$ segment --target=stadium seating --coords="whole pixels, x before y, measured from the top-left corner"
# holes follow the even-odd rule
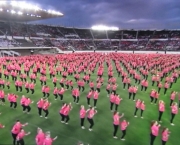
[[[106,31],[98,31],[89,29],[71,28],[64,27],[60,26],[55,26],[41,25],[18,23],[12,23],[0,22],[0,36],[5,37],[0,39],[0,47],[35,47],[33,46],[40,47],[56,47],[62,50],[96,50],[94,49],[101,50],[140,50],[165,51],[163,50],[171,51],[176,50],[176,51],[180,50],[180,31],[176,30],[162,30],[158,31],[152,30],[122,30],[114,31],[110,30]],[[21,39],[17,39],[17,37],[21,37]],[[10,36],[13,39],[9,39]]]

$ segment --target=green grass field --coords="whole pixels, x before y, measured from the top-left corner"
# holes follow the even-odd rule
[[[150,104],[150,100],[149,95],[151,88],[152,90],[151,83],[149,83],[149,87],[146,92],[138,90],[136,97],[145,101],[146,107],[144,114],[144,120],[139,117],[140,112],[138,112],[138,117],[136,118],[133,117],[135,102],[128,99],[128,93],[127,89],[123,90],[121,77],[118,78],[114,67],[115,76],[117,77],[118,88],[117,91],[123,99],[119,107],[119,112],[125,114],[124,118],[128,120],[131,123],[127,129],[127,134],[124,141],[120,141],[121,132],[119,129],[117,135],[119,139],[114,139],[113,136],[112,113],[109,108],[109,99],[107,96],[106,88],[107,80],[107,67],[104,63],[105,67],[104,77],[104,85],[102,86],[100,96],[97,104],[97,108],[98,112],[94,117],[95,125],[92,132],[88,131],[89,124],[86,119],[85,124],[86,129],[82,130],[80,126],[79,113],[80,105],[84,105],[88,108],[86,101],[86,96],[89,90],[89,86],[86,85],[85,91],[81,93],[80,98],[80,104],[73,104],[73,109],[70,113],[70,120],[68,125],[62,124],[60,121],[59,110],[62,104],[60,100],[55,101],[52,93],[53,87],[52,80],[48,77],[47,85],[51,87],[51,94],[49,99],[52,105],[49,109],[49,118],[47,119],[38,117],[38,111],[36,107],[36,103],[42,95],[40,82],[38,79],[35,89],[35,94],[26,94],[25,89],[23,89],[23,92],[15,92],[14,82],[11,81],[11,87],[9,91],[7,88],[4,89],[5,93],[13,93],[17,94],[21,98],[22,94],[28,96],[35,102],[31,105],[32,109],[30,114],[23,114],[22,109],[19,103],[19,98],[18,100],[18,106],[16,110],[9,107],[9,103],[6,99],[6,106],[0,106],[0,112],[2,113],[0,116],[0,122],[6,126],[4,129],[0,129],[0,145],[12,145],[11,129],[15,121],[18,119],[23,123],[27,122],[30,124],[24,128],[32,133],[24,139],[27,145],[35,145],[35,139],[37,127],[41,127],[45,131],[51,131],[52,137],[58,136],[58,139],[54,143],[54,145],[77,145],[78,141],[82,141],[85,145],[89,144],[90,145],[149,145],[150,123],[153,120],[157,120],[158,116],[158,106],[154,104]],[[179,91],[179,87],[180,79],[179,79],[176,84],[173,84],[173,88],[167,92],[166,96],[163,95],[163,88],[161,91],[160,98],[166,102],[166,110],[162,117],[162,127],[168,127],[171,132],[170,138],[167,145],[178,145],[179,136],[180,120],[180,116],[178,115],[175,117],[174,122],[175,126],[171,126],[170,123],[169,95],[172,90]],[[73,102],[73,99],[71,95],[71,89],[64,93],[64,102]],[[161,133],[156,139],[154,145],[161,145]],[[96,72],[92,75],[91,79],[95,81],[97,78]],[[59,75],[56,77],[61,78],[61,76]],[[131,83],[134,84],[134,79]],[[152,78],[149,76],[149,80]],[[60,87],[59,83],[57,87]]]

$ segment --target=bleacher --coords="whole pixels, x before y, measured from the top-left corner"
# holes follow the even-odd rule
[[[175,50],[180,50],[180,31],[176,30],[151,30],[122,30],[114,31],[110,30],[106,31],[98,31],[89,29],[71,28],[64,27],[60,26],[36,25],[32,24],[16,23],[12,23],[0,22],[0,36],[4,37],[0,39],[0,47],[56,47],[62,50],[121,50],[168,50],[168,51]],[[21,37],[21,39],[19,38],[16,37]]]

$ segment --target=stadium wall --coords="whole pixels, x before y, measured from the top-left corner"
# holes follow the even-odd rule
[[[138,51],[134,51],[135,54],[156,54],[156,53],[160,54],[180,54],[180,52],[174,51],[166,51],[167,52],[165,53],[165,51]],[[97,53],[106,53],[104,54],[109,53],[115,53],[113,52],[122,53],[133,53],[133,51],[95,51]],[[76,51],[73,53],[86,53],[93,52],[93,51]],[[72,53],[74,52],[72,51],[62,51],[65,53]]]

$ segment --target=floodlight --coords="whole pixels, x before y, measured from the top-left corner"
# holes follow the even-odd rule
[[[1,9],[0,7],[0,11],[3,11],[2,7]]]
[[[11,13],[14,14],[17,12],[13,10],[12,11],[11,9]]]
[[[19,11],[18,12],[17,14],[19,15],[22,15],[23,13]]]
[[[6,1],[0,1],[0,5],[5,5],[6,3]]]

